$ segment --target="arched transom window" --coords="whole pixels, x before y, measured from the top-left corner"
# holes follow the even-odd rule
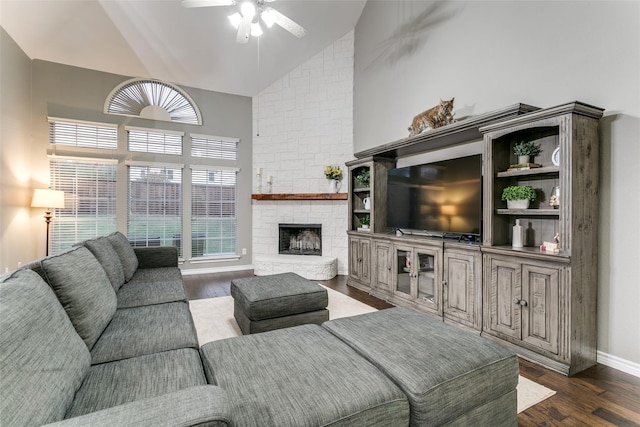
[[[173,85],[153,79],[132,79],[117,86],[109,95],[105,103],[104,112],[106,113],[138,117],[147,119],[167,121],[201,125],[202,121],[201,115],[196,105],[186,92]]]

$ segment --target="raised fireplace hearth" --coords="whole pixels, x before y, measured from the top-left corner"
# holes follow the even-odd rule
[[[311,255],[322,256],[322,224],[279,224],[279,248],[278,253],[284,255]]]

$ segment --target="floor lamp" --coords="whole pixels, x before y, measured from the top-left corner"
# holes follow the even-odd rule
[[[35,189],[32,200],[31,207],[43,207],[47,209],[44,216],[46,224],[46,257],[49,253],[49,226],[53,216],[51,210],[54,208],[65,208],[64,197],[64,192],[62,191],[47,189]]]

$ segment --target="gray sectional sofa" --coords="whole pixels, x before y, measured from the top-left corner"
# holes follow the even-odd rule
[[[407,309],[399,308],[312,325],[306,325],[212,342],[199,347],[178,266],[176,247],[132,248],[123,234],[118,233],[87,241],[63,254],[37,260],[17,271],[0,276],[0,425],[15,426],[55,425],[64,426],[296,426],[517,425],[515,394],[518,372],[516,355],[479,337]]]

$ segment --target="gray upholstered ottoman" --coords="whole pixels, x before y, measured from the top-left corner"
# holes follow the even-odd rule
[[[411,407],[411,426],[436,425],[472,425],[517,426],[516,388],[518,380],[518,362],[515,353],[475,334],[406,308],[394,308],[372,313],[333,320],[321,326],[348,344],[393,380],[407,394]]]
[[[296,327],[211,342],[201,346],[201,353],[208,382],[224,389],[232,406],[231,413],[234,427],[252,426],[273,427],[332,426],[336,427],[359,426],[407,426],[409,419],[409,406],[406,396],[392,381],[346,344],[318,325],[303,325]]]
[[[275,275],[235,279],[231,283],[231,294],[234,299],[234,316],[244,335],[306,324],[320,324],[329,319],[327,291],[321,286],[294,273],[284,273]]]

